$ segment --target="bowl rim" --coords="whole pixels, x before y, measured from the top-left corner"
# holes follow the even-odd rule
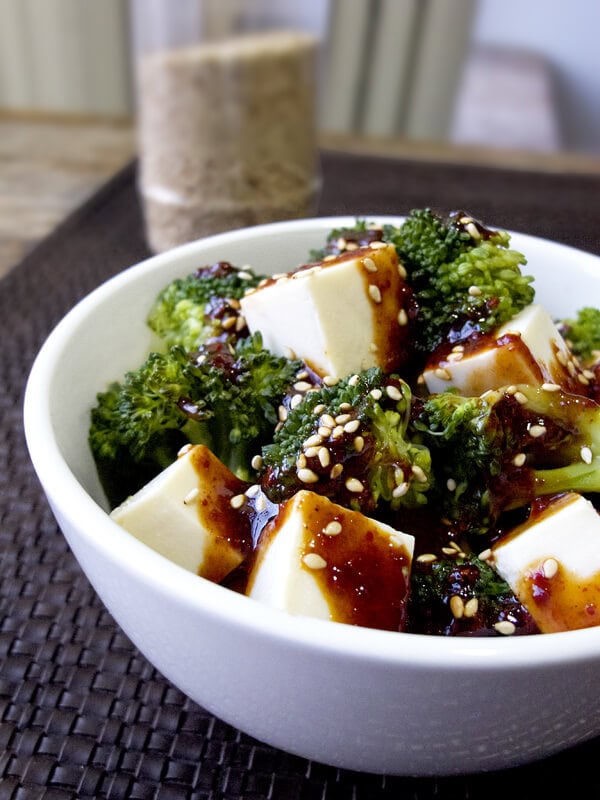
[[[112,294],[150,270],[161,270],[164,266],[210,246],[307,230],[328,230],[350,224],[364,215],[334,216],[270,223],[218,234],[188,243],[140,261],[106,280],[75,304],[51,331],[34,360],[26,385],[23,408],[25,436],[32,464],[52,508],[56,508],[78,533],[123,570],[149,583],[154,590],[173,597],[187,608],[217,617],[231,629],[279,640],[308,652],[314,650],[363,662],[428,666],[441,670],[494,670],[519,667],[542,668],[600,658],[600,627],[557,633],[507,637],[449,637],[375,630],[293,615],[267,606],[193,574],[155,552],[122,529],[86,491],[63,458],[52,424],[47,398],[54,368],[64,347],[91,309],[108,301]],[[583,259],[600,279],[600,257],[567,245],[527,234],[510,232],[525,243],[529,241],[561,249],[563,255]],[[403,220],[401,216],[368,214],[363,217],[384,224]]]

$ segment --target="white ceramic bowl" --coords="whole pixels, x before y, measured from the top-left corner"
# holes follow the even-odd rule
[[[171,279],[218,260],[251,265],[261,272],[290,270],[306,260],[309,249],[320,245],[329,229],[354,222],[352,218],[333,218],[272,224],[211,237],[156,256],[121,273],[95,290],[67,315],[46,341],[31,372],[25,400],[25,428],[32,461],[55,515],[79,563],[111,614],[138,648],[176,686],[213,714],[264,742],[311,759],[349,769],[389,774],[424,775],[462,773],[503,768],[536,759],[600,734],[600,628],[531,637],[448,638],[392,633],[288,616],[188,573],[138,542],[110,520],[87,444],[89,413],[97,392],[142,361],[151,342],[144,318],[154,295]],[[529,256],[528,271],[536,277],[537,297],[554,315],[568,315],[600,296],[600,258],[540,239],[514,234],[512,245]]]

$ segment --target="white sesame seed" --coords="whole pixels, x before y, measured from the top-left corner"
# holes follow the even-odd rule
[[[353,444],[354,450],[359,453],[363,451],[364,445],[364,438],[361,436],[356,436],[354,439]]]
[[[298,393],[298,394],[293,395],[290,402],[290,406],[293,410],[294,409],[301,403],[303,399],[303,395]]]
[[[499,633],[503,635],[511,635],[515,633],[516,627],[514,623],[508,620],[503,620],[494,624],[494,629]]]
[[[323,261],[331,261],[336,259],[338,257],[334,254],[331,254],[324,257]]]
[[[259,470],[262,468],[263,464],[263,459],[261,455],[258,454],[253,457],[251,461],[251,465],[254,470]]]
[[[450,597],[449,603],[450,609],[454,618],[459,619],[463,616],[465,607],[463,599],[458,595],[454,595]]]
[[[188,505],[194,502],[198,499],[200,492],[198,488],[194,487],[186,494],[183,500],[184,504]]]
[[[278,417],[279,421],[283,422],[286,421],[288,414],[287,408],[284,405],[280,405],[278,409]]]
[[[480,287],[473,285],[471,286],[470,286],[468,290],[468,294],[473,297],[476,297],[481,296],[482,292],[480,288]]]
[[[336,385],[339,381],[340,380],[336,377],[329,375],[325,375],[323,378],[323,383],[327,386],[331,387]]]
[[[558,350],[556,353],[556,358],[561,365],[566,367],[567,365],[568,359],[568,355],[562,350]]]
[[[418,482],[423,483],[427,482],[427,477],[423,469],[418,465],[412,465],[411,470],[415,478]]]
[[[346,239],[342,237],[341,237],[337,239],[336,245],[339,250],[344,250],[348,244]]]
[[[403,264],[399,262],[398,267],[398,272],[401,278],[404,280],[407,278],[407,272]]]
[[[346,412],[344,411],[349,411],[352,407],[350,403],[346,402],[340,404],[339,409],[341,411]]]
[[[542,572],[544,576],[548,579],[552,578],[556,575],[558,571],[559,565],[557,560],[553,558],[546,558],[542,565]]]
[[[386,393],[390,399],[397,401],[402,400],[402,394],[400,390],[394,385],[387,385],[385,388]]]
[[[594,372],[588,369],[584,369],[582,374],[589,380],[594,380],[595,376]],[[600,351],[596,351],[599,353],[599,359],[600,357]]]
[[[329,466],[330,462],[330,454],[329,450],[325,447],[320,447],[317,454],[320,463],[323,468]]]
[[[306,381],[297,381],[292,387],[298,392],[305,392],[312,388],[313,388],[313,384]]]
[[[587,464],[591,464],[593,459],[593,454],[591,448],[588,446],[583,446],[580,451],[580,456],[583,462]]]
[[[322,413],[325,409],[325,405],[323,404],[317,404],[313,409],[313,414],[317,415]]]
[[[297,474],[300,481],[308,484],[317,482],[319,480],[319,476],[312,470],[306,468],[302,468],[297,470]]]
[[[567,369],[571,377],[575,377],[575,376],[577,372],[577,368],[574,362],[573,361],[569,361],[567,365]]]
[[[585,375],[581,373],[579,373],[578,372],[577,379],[581,384],[585,386],[589,385],[589,381]]]
[[[378,249],[385,248],[388,246],[385,242],[379,241],[374,241],[370,243],[369,247],[372,249]]]
[[[319,421],[320,425],[331,428],[335,427],[335,420],[331,415],[326,413],[321,416]]]
[[[546,433],[546,428],[542,425],[532,425],[528,431],[529,435],[533,438],[538,438],[542,436]]]
[[[478,556],[479,560],[486,561],[490,559],[492,555],[492,551],[490,548],[486,548],[486,549],[480,552]]]
[[[518,453],[513,459],[513,465],[517,467],[521,467],[525,464],[526,460],[526,454],[522,453]]]
[[[481,235],[476,225],[472,222],[468,222],[465,226],[466,231],[473,239],[477,240],[481,239]]]
[[[457,550],[454,548],[449,546],[447,547],[442,547],[441,550],[444,555],[453,556],[457,555]]]
[[[382,302],[382,296],[379,287],[373,284],[370,284],[368,290],[369,295],[374,302],[378,304]]]
[[[324,527],[323,532],[325,535],[332,536],[336,536],[342,532],[342,526],[340,522],[336,520],[333,520]]]
[[[351,251],[358,249],[359,245],[355,242],[348,242],[346,248],[346,250]]]
[[[372,398],[373,396],[373,399],[377,400],[381,399],[382,395],[382,391],[379,389],[372,389],[369,394]]]
[[[468,618],[472,618],[476,615],[478,610],[479,602],[477,597],[472,597],[464,604],[464,616]]]
[[[463,359],[464,354],[461,352],[452,352],[447,355],[447,361],[454,363],[459,361]]]
[[[311,458],[317,456],[319,451],[320,447],[316,446],[315,446],[304,449],[304,454],[307,458]]]
[[[513,397],[514,395],[515,400],[521,405],[525,405],[528,403],[528,399],[526,395],[519,391],[515,391]]]
[[[446,486],[448,490],[448,491],[453,492],[455,491],[457,487],[457,483],[456,482],[453,478],[449,478],[446,482]]]
[[[343,435],[344,431],[343,426],[339,425],[337,425],[333,430],[331,433],[331,438],[335,439],[339,438]]]
[[[392,493],[392,497],[397,499],[405,495],[409,491],[409,486],[408,482],[402,482],[393,489]]]
[[[261,489],[260,485],[258,484],[254,484],[248,488],[245,493],[247,497],[251,498],[256,496],[260,493]]]
[[[344,425],[344,433],[355,433],[360,426],[360,421],[356,419],[350,421]]]
[[[305,453],[300,453],[297,458],[296,461],[296,465],[297,469],[302,469],[306,468],[307,464],[307,461]]]
[[[356,478],[350,478],[345,481],[345,486],[347,490],[353,493],[359,493],[363,491],[364,487],[361,481]]]
[[[424,553],[417,557],[416,561],[422,563],[431,563],[437,561],[437,556],[432,553]]]
[[[339,425],[343,425],[348,422],[351,418],[350,414],[346,413],[342,413],[344,414],[338,414],[335,418],[335,423]]]
[[[291,348],[288,346],[284,346],[283,349],[283,356],[289,360],[295,360],[296,356],[295,351]]]
[[[397,321],[399,325],[403,327],[407,325],[409,320],[408,317],[407,313],[405,309],[400,309],[397,316]]]
[[[230,506],[236,510],[242,507],[246,501],[246,498],[244,494],[238,494],[231,497],[230,502]]]
[[[317,431],[319,435],[323,438],[328,438],[331,434],[333,429],[327,426],[320,426]]]
[[[303,562],[308,568],[316,570],[323,569],[327,566],[326,560],[316,553],[307,553],[302,559]]]
[[[257,498],[255,504],[255,511],[260,512],[266,510],[267,506],[267,499],[264,494],[260,494]]]
[[[362,259],[362,263],[366,270],[373,273],[378,271],[377,265],[375,263],[371,258],[367,257]]]
[[[545,391],[550,392],[555,392],[560,391],[561,388],[559,384],[553,383],[543,383],[541,388]]]
[[[356,386],[359,380],[359,374],[355,374],[350,377],[348,381],[348,385],[352,386]]]
[[[321,445],[323,440],[321,436],[317,434],[313,434],[305,440],[303,444],[303,448],[308,448]]]
[[[183,445],[177,453],[177,457],[179,458],[183,456],[189,452],[193,447],[192,443],[186,443],[188,444]]]
[[[454,346],[453,345],[452,352],[459,353],[464,353],[464,345],[458,344]]]

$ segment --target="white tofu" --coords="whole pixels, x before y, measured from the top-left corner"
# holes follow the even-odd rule
[[[111,518],[139,540],[170,560],[190,571],[214,581],[219,582],[241,563],[249,545],[249,533],[246,520],[231,507],[230,498],[244,491],[245,486],[205,446],[196,446],[189,449],[154,479],[112,511]]]
[[[267,525],[259,537],[255,562],[250,570],[246,593],[254,599],[290,613],[368,627],[399,630],[404,628],[414,541],[414,537],[331,502],[327,498],[308,491],[300,491],[281,507],[279,515]]]
[[[539,386],[545,383],[557,384],[566,391],[581,391],[582,387],[577,378],[577,370],[567,345],[547,311],[539,303],[528,306],[510,321],[501,326],[489,337],[484,337],[479,344],[471,345],[467,343],[463,350],[447,351],[438,359],[435,353],[422,374],[429,393],[442,392],[452,388],[465,396],[478,396],[489,390],[513,384],[527,384]]]
[[[575,629],[600,625],[600,517],[591,502],[574,492],[544,500],[526,523],[514,529],[493,546],[491,564],[508,583],[519,600],[528,610],[543,633]]]
[[[241,310],[251,332],[260,331],[266,348],[278,355],[293,355],[303,360],[320,375],[341,378],[374,366],[380,366],[388,371],[398,368],[408,358],[409,316],[407,309],[408,296],[404,281],[404,269],[399,263],[395,248],[391,245],[364,247],[278,277],[251,291],[241,301]]]

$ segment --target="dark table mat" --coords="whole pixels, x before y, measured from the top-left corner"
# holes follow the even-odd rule
[[[0,800],[95,798],[173,798],[271,800],[398,798],[455,800],[552,796],[565,779],[592,798],[600,795],[600,780],[595,760],[600,758],[600,739],[590,741],[543,761],[495,773],[437,778],[386,777],[339,770],[286,754],[257,742],[211,716],[167,682],[131,644],[102,605],[71,554],[53,518],[28,460],[22,429],[22,393],[33,358],[51,329],[75,302],[107,278],[147,255],[135,182],[135,164],[119,174],[0,282],[0,322],[2,333],[0,401],[0,709]],[[600,254],[599,196],[600,177],[542,174],[487,168],[399,161],[324,153],[322,159],[324,181],[320,214],[402,214],[414,207],[432,205],[445,210],[463,208],[496,225],[552,238]]]

